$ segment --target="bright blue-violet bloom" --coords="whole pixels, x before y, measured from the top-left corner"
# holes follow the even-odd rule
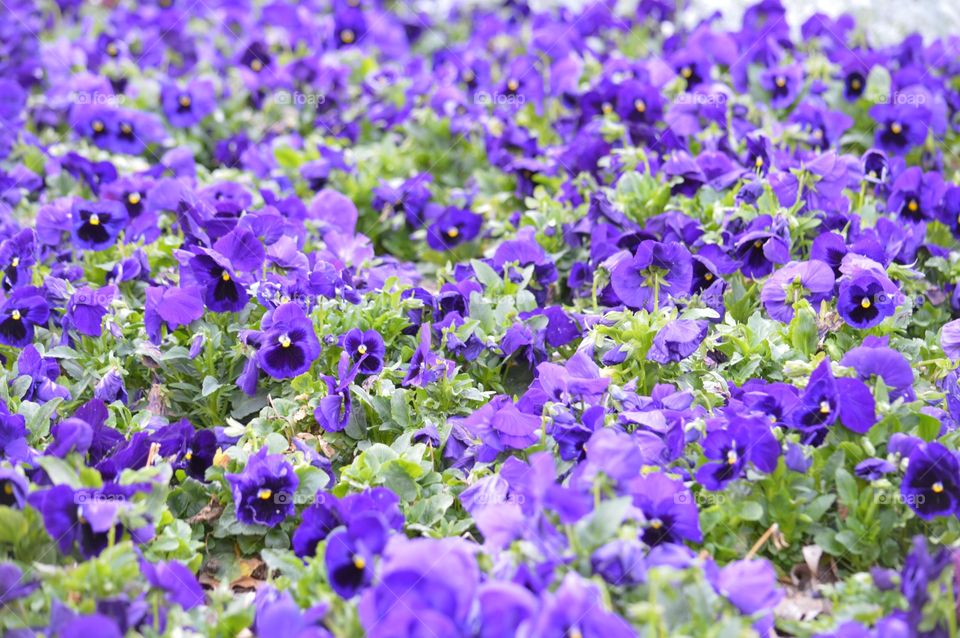
[[[248,525],[256,524],[271,527],[276,526],[294,512],[294,496],[299,480],[291,465],[280,454],[269,454],[264,446],[255,454],[248,458],[246,465],[240,474],[227,474],[226,478],[230,484],[236,509],[237,520]]]

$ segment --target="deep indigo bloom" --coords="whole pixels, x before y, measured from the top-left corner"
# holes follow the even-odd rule
[[[809,135],[807,143],[813,148],[822,151],[832,147],[853,124],[853,119],[844,113],[831,110],[817,103],[810,101],[802,101],[790,116],[789,121],[800,125]]]
[[[203,304],[200,290],[195,287],[186,288],[176,287],[151,286],[147,288],[144,312],[144,323],[147,334],[152,343],[159,345],[161,341],[161,326],[165,324],[171,332],[181,326],[186,325],[199,318],[203,315]]]
[[[213,112],[216,107],[216,98],[214,84],[208,80],[195,80],[182,87],[172,83],[165,84],[161,92],[162,107],[167,120],[174,126],[180,128],[188,128],[198,123]]]
[[[663,364],[681,361],[695,352],[707,334],[709,324],[704,321],[685,320],[677,319],[670,322],[658,331],[647,354],[647,359]]]
[[[270,455],[267,451],[267,447],[263,447],[255,454],[249,458],[242,472],[238,474],[227,474],[226,478],[231,486],[238,521],[250,525],[256,524],[274,527],[294,512],[294,496],[299,480],[291,465],[280,454]]]
[[[626,80],[619,87],[616,100],[618,114],[623,121],[636,125],[640,124],[653,125],[663,118],[663,99],[660,93],[655,87],[637,80]]]
[[[365,592],[358,607],[361,622],[369,638],[395,638],[399,628],[402,635],[439,636],[454,636],[465,633],[469,616],[474,609],[479,572],[471,544],[459,538],[434,539],[430,538],[408,539],[402,535],[392,537],[380,565],[380,576],[376,583]]]
[[[761,300],[767,312],[772,318],[788,324],[794,318],[794,305],[801,299],[805,299],[817,310],[821,301],[828,299],[832,296],[836,279],[832,269],[827,263],[814,259],[803,262],[791,262],[771,275],[764,283],[761,293]]]
[[[0,609],[4,608],[8,605],[19,599],[27,596],[33,591],[39,587],[40,583],[35,580],[27,580],[21,569],[13,563],[3,561],[0,565]]]
[[[668,303],[669,299],[679,300],[687,296],[691,290],[693,268],[691,255],[685,247],[675,242],[658,242],[651,240],[644,240],[638,247],[635,255],[626,257],[619,261],[610,274],[612,288],[621,302],[631,308],[652,311]]]
[[[322,377],[327,386],[327,396],[321,398],[314,412],[314,417],[318,424],[327,432],[336,432],[344,430],[347,426],[350,420],[352,412],[352,401],[350,387],[354,380],[359,369],[359,364],[353,362],[348,352],[342,352],[338,364],[337,377],[323,375]]]
[[[788,66],[770,69],[763,72],[760,77],[760,84],[771,96],[771,105],[775,108],[787,108],[793,103],[803,86],[803,67],[800,63]]]
[[[119,371],[115,370],[109,370],[101,379],[94,388],[94,398],[109,403],[119,401],[126,404],[129,398],[123,379]]]
[[[116,109],[95,105],[80,109],[75,109],[76,113],[72,113],[71,117],[75,130],[82,135],[89,138],[99,147],[112,152],[136,155],[143,153],[149,145],[161,142],[165,136],[165,130],[162,122],[156,115],[130,109]]]
[[[687,152],[674,152],[663,166],[663,173],[669,179],[673,180],[679,178],[679,182],[672,185],[671,194],[693,197],[707,181],[707,176],[696,161]]]
[[[875,144],[879,149],[895,155],[905,155],[914,147],[923,144],[927,137],[930,117],[930,111],[923,106],[912,104],[877,104],[870,109],[870,114],[876,122]]]
[[[720,569],[711,561],[705,570],[709,581],[716,591],[727,599],[744,615],[752,615],[762,611],[769,611],[776,607],[785,594],[779,586],[775,570],[767,560],[751,559],[732,562]]]
[[[204,591],[193,572],[177,560],[159,561],[155,564],[141,558],[140,565],[141,572],[151,586],[164,592],[167,600],[179,605],[186,611],[203,604],[204,600]]]
[[[746,138],[746,156],[744,162],[746,169],[757,173],[762,176],[766,176],[772,166],[771,158],[772,152],[770,141],[766,136],[760,135],[751,135]]]
[[[22,509],[27,497],[28,489],[28,484],[25,478],[14,470],[0,468],[0,505],[17,509]],[[0,599],[2,599],[2,594],[0,594]]]
[[[913,548],[906,556],[901,574],[900,589],[909,606],[908,618],[914,627],[920,622],[924,606],[931,600],[931,584],[938,579],[951,562],[955,562],[955,555],[946,547],[939,547],[933,553],[928,550],[926,538],[922,535],[916,535],[913,540]],[[942,636],[945,632],[933,632]]]
[[[33,265],[37,262],[37,244],[35,231],[28,228],[5,240],[0,245],[0,282],[4,291],[8,291],[14,288],[30,284]]]
[[[479,618],[477,638],[505,638],[516,635],[517,628],[534,615],[539,605],[539,600],[529,589],[515,582],[491,580],[481,584],[477,595],[479,606]]]
[[[479,234],[483,220],[482,216],[467,210],[451,206],[444,209],[442,213],[431,223],[427,230],[427,243],[433,249],[439,251],[445,251],[472,240]]]
[[[6,414],[4,409],[0,414],[0,457],[9,460],[14,463],[29,460],[32,451],[27,444],[26,438],[28,433],[24,416],[17,414]]]
[[[646,569],[643,545],[636,540],[614,540],[598,548],[591,556],[591,567],[594,573],[599,575],[610,584],[616,586],[635,586],[644,582]]]
[[[67,389],[55,382],[60,374],[60,367],[57,359],[50,357],[43,357],[33,345],[28,345],[21,352],[17,360],[17,372],[19,376],[27,376],[31,378],[31,383],[22,399],[42,404],[56,397],[64,399],[69,399],[71,395]]]
[[[429,186],[432,177],[428,172],[411,177],[395,188],[385,183],[373,189],[373,198],[370,205],[376,210],[388,215],[399,213],[404,215],[407,225],[415,229],[421,227],[425,220],[425,209],[431,197]]]
[[[905,502],[923,519],[930,520],[938,516],[951,516],[957,514],[957,508],[960,503],[960,465],[955,454],[938,442],[931,442],[915,446],[909,456],[907,468],[901,483],[901,493]]]
[[[525,449],[539,441],[538,431],[541,426],[540,417],[520,412],[508,395],[497,395],[488,403],[469,416],[453,420],[469,431],[478,442],[477,458],[483,462],[493,461],[500,452],[509,449]]]
[[[636,634],[629,624],[621,617],[603,608],[598,588],[573,572],[568,572],[560,586],[552,595],[547,595],[533,628],[532,635],[544,638],[564,638],[572,636],[580,636],[584,638],[634,638]]]
[[[261,323],[261,345],[256,354],[257,364],[274,379],[283,379],[296,377],[308,371],[322,350],[312,323],[299,305],[291,302],[282,305],[265,315]]]
[[[941,347],[945,355],[952,361],[956,361],[960,360],[960,319],[946,323],[942,326],[940,340]]]
[[[788,263],[790,256],[789,240],[775,233],[763,230],[751,230],[739,237],[734,247],[735,256],[740,260],[740,269],[744,276],[752,278],[760,278],[771,273],[775,264]],[[759,226],[756,222],[765,219],[769,223],[769,217],[763,216],[757,218],[750,227]]]
[[[203,429],[195,431],[186,442],[184,449],[179,455],[174,465],[176,469],[183,469],[187,475],[199,481],[205,481],[206,470],[212,466],[216,454],[220,446],[216,433],[210,430]]]
[[[415,385],[424,387],[444,377],[452,377],[454,370],[454,364],[438,355],[431,350],[432,333],[430,324],[424,323],[420,328],[418,347],[414,352],[409,363],[407,372],[401,385]]]
[[[910,167],[898,175],[891,187],[891,192],[887,202],[887,209],[902,218],[914,222],[933,219],[946,189],[940,174],[935,172],[924,173],[920,167]]]
[[[315,555],[317,545],[328,537],[332,531],[344,524],[339,504],[333,496],[325,493],[318,493],[315,500],[314,504],[303,511],[300,524],[292,537],[292,545],[296,555],[303,558]]]
[[[79,615],[66,622],[60,629],[58,634],[59,638],[87,638],[94,635],[100,638],[122,638],[122,634],[115,620],[103,614],[96,613],[88,615]]]
[[[876,149],[870,149],[864,153],[862,157],[863,175],[865,180],[871,183],[878,184],[885,184],[889,176],[889,163],[886,155],[882,150]]]
[[[260,269],[266,254],[262,244],[254,233],[245,227],[238,227],[215,242],[213,250],[200,248],[197,253],[189,262],[191,272],[202,292],[205,306],[214,312],[238,312],[244,308],[250,297],[245,287],[251,278],[246,274]]]
[[[384,549],[386,542],[385,531],[376,519],[360,521],[351,526],[334,531],[328,538],[324,557],[329,583],[332,589],[344,599],[351,599],[372,583],[374,572],[374,558]]]
[[[52,426],[51,430],[52,440],[44,452],[45,455],[63,458],[69,453],[74,452],[85,455],[93,443],[93,428],[83,419],[72,417],[64,420]]]
[[[834,378],[830,366],[830,360],[825,358],[812,373],[803,395],[788,417],[789,423],[795,428],[807,431],[821,430],[836,423],[838,419],[844,426],[853,431],[862,434],[868,431],[876,422],[875,401],[868,387],[860,379],[842,378]]]
[[[49,319],[50,309],[41,289],[34,287],[22,287],[13,291],[0,307],[0,344],[16,347],[25,347],[33,342],[36,326],[44,326]]]
[[[327,604],[320,604],[303,611],[296,603],[288,592],[279,592],[268,585],[258,589],[255,600],[254,630],[256,636],[287,636],[299,638],[333,638],[331,634],[323,627],[323,620],[327,610]]]
[[[881,273],[865,270],[853,276],[841,279],[837,301],[837,310],[846,323],[858,329],[867,329],[877,325],[896,312],[897,300],[900,296],[895,285]]]
[[[99,555],[109,544],[111,533],[117,541],[123,538],[123,529],[119,520],[120,511],[128,506],[125,499],[136,490],[109,485],[96,490],[87,488],[76,491],[63,484],[30,493],[27,501],[42,515],[47,532],[58,545],[62,554],[69,554],[76,543],[82,557],[86,559]]]
[[[633,498],[633,502],[643,513],[647,523],[641,535],[643,542],[652,547],[666,543],[682,543],[688,540],[695,543],[703,542],[697,507],[692,495],[681,481],[672,479],[661,472],[656,472],[631,480],[629,488]]]
[[[769,421],[760,417],[733,417],[725,428],[709,431],[703,442],[703,451],[705,456],[713,461],[705,464],[697,471],[696,479],[708,490],[722,490],[728,483],[741,477],[749,462],[762,472],[769,473],[775,469],[780,455],[780,445],[770,430]]]
[[[116,287],[111,285],[95,289],[89,286],[81,287],[72,295],[68,304],[64,323],[83,335],[94,337],[99,337],[102,333],[102,319],[107,314],[109,306],[112,302],[116,294]]]
[[[891,402],[901,397],[908,402],[916,399],[913,387],[914,374],[913,367],[904,355],[888,346],[888,340],[870,336],[863,340],[862,345],[848,351],[841,360],[841,364],[856,370],[858,378],[871,384],[873,377],[879,377],[889,389]]]
[[[385,345],[383,339],[376,330],[369,330],[363,331],[358,328],[353,328],[342,337],[342,345],[344,349],[358,367],[358,374],[371,375],[378,373],[383,367],[383,358],[385,354]]]
[[[856,476],[869,481],[874,481],[880,479],[885,475],[896,471],[896,467],[890,462],[885,459],[875,458],[869,458],[857,464],[855,471]]]
[[[83,249],[99,251],[112,246],[120,233],[126,225],[129,217],[125,207],[117,201],[109,200],[94,202],[76,199],[71,210],[72,234],[74,244]]]

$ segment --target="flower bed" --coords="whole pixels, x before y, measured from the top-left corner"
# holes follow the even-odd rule
[[[628,10],[605,1],[537,13],[521,2],[428,15],[405,4],[369,0],[104,2],[7,0],[0,23],[0,628],[8,636],[202,636],[560,638],[711,636],[957,636],[960,485],[958,449],[960,330],[960,160],[960,38],[911,38],[879,48],[847,17],[812,16],[794,40],[778,1],[763,0],[732,30],[707,21],[677,32],[673,3],[646,0]]]

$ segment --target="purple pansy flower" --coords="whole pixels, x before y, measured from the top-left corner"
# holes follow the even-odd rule
[[[307,371],[320,354],[321,348],[311,320],[304,313],[302,308],[296,303],[286,303],[265,315],[261,323],[261,344],[256,356],[257,364],[274,379],[283,379],[297,377]]]
[[[677,242],[658,242],[651,240],[642,241],[634,255],[625,257],[619,261],[610,274],[611,283],[613,290],[622,303],[631,308],[652,311],[664,305],[671,299],[682,299],[689,294],[692,283],[692,258],[688,250]]]
[[[294,512],[294,496],[299,480],[291,465],[280,454],[269,454],[265,446],[255,454],[249,458],[242,472],[238,474],[227,474],[226,478],[231,487],[238,521],[249,525],[257,524],[272,527],[277,525]]]

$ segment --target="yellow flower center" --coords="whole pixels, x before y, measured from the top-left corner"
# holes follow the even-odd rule
[[[777,87],[782,88],[786,85],[786,79],[782,76],[777,76],[775,79],[775,83]]]
[[[890,131],[895,135],[899,135],[902,131],[902,125],[898,122],[893,122],[890,126]]]
[[[21,319],[21,314],[19,310],[15,309],[11,312],[11,317],[13,320],[18,321]]]
[[[736,464],[739,459],[737,452],[734,450],[729,450],[727,453],[726,458],[728,465],[732,465]]]
[[[460,233],[459,229],[455,226],[450,228],[446,231],[447,236],[452,239],[458,237]]]
[[[12,483],[8,481],[4,483],[4,485],[3,490],[6,495],[12,495],[14,490],[13,487]]]
[[[291,340],[287,334],[283,334],[278,337],[278,341],[283,348],[288,348],[292,344]]]
[[[262,70],[263,66],[262,61],[255,57],[250,63],[250,67],[253,71],[258,72]]]
[[[507,84],[507,88],[511,91],[516,91],[518,90],[520,85],[518,80],[514,79],[510,79]]]
[[[473,81],[476,76],[472,69],[465,69],[462,75],[464,81],[469,83]]]
[[[659,529],[661,528],[663,524],[661,520],[656,518],[650,521],[650,526],[654,529]]]
[[[366,345],[362,344],[360,344],[357,348],[357,352],[362,355],[366,354],[367,350],[367,349]]]
[[[571,628],[568,630],[568,634],[569,638],[583,638],[583,635],[581,631],[577,628]]]
[[[917,212],[919,208],[919,205],[916,199],[911,198],[908,202],[907,207],[910,212]]]
[[[680,73],[685,79],[689,79],[692,75],[692,68],[688,66],[684,66],[681,70]]]
[[[861,300],[860,304],[863,309],[867,309],[871,307],[872,303],[870,299],[866,297],[865,297]]]
[[[132,134],[133,130],[132,126],[128,123],[122,123],[120,127],[122,133],[126,135],[128,135]]]
[[[707,281],[712,281],[714,277],[714,275],[712,273],[708,272],[706,274],[705,272],[704,279]]]
[[[358,555],[353,557],[353,562],[354,567],[358,570],[364,570],[366,566],[366,562],[364,558]]]
[[[100,223],[99,215],[95,213],[90,215],[89,220],[89,224],[93,226],[98,226]]]
[[[272,494],[272,490],[268,488],[263,488],[258,491],[258,498],[265,501],[271,498]]]
[[[341,32],[340,37],[341,41],[346,44],[350,44],[354,42],[356,36],[353,30],[349,29],[345,29]]]
[[[15,268],[19,266],[20,261],[19,257],[14,257],[11,261],[11,266]]]
[[[643,99],[637,99],[634,103],[635,110],[640,113],[644,113],[647,107]]]
[[[142,198],[139,192],[133,192],[128,195],[127,201],[131,205],[135,205],[139,204]]]
[[[763,246],[763,242],[760,240],[756,240],[754,243],[754,247],[759,249],[760,248]]]
[[[757,168],[761,168],[764,164],[764,160],[762,156],[757,156],[755,160],[755,167]]]
[[[105,126],[103,122],[99,120],[94,120],[92,123],[92,128],[95,133],[101,133],[105,130]]]
[[[942,483],[940,482],[935,482],[931,487],[931,488],[933,492],[938,494],[943,492],[944,488]]]
[[[228,271],[223,271],[221,275],[221,279],[226,282],[231,280],[231,276]]]
[[[110,43],[106,48],[107,54],[111,57],[116,57],[119,52],[117,47],[115,43]]]
[[[828,401],[825,400],[820,402],[819,409],[820,413],[825,415],[831,413],[831,407]]]
[[[180,107],[186,108],[190,107],[192,102],[190,96],[186,95],[181,95],[178,100]]]
[[[604,102],[601,107],[603,113],[606,114],[610,114],[613,110],[612,104],[608,102]]]
[[[188,461],[192,460],[193,454],[192,450],[188,450],[185,454],[184,456],[187,461]]]
[[[858,90],[862,87],[862,83],[859,78],[855,78],[851,80],[851,88],[854,90]]]

